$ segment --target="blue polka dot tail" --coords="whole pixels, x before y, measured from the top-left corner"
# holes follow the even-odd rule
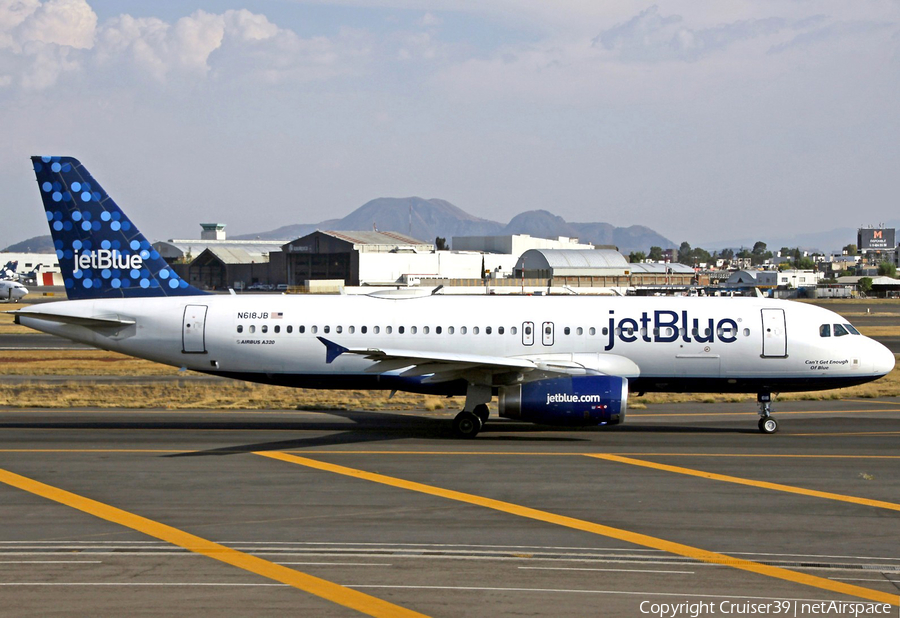
[[[72,157],[34,156],[32,162],[69,299],[176,296],[190,296],[207,294],[183,280],[157,252],[82,164]]]

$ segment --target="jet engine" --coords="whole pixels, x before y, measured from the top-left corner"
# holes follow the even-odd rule
[[[499,391],[499,415],[502,417],[549,425],[582,426],[604,424],[616,424],[624,422],[627,404],[628,384],[627,378],[603,375],[599,376],[571,376],[547,379],[501,387]]]

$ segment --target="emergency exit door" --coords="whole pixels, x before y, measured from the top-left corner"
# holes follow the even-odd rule
[[[205,342],[205,323],[207,311],[207,306],[201,305],[187,305],[185,308],[183,322],[183,353],[206,353]]]
[[[554,326],[553,322],[543,322],[542,327],[542,344],[545,346],[552,346],[554,343]]]
[[[783,309],[761,309],[763,333],[763,338],[762,357],[787,357],[787,345],[785,315]]]

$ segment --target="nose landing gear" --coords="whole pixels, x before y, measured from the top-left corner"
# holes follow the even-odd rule
[[[778,431],[778,423],[771,415],[771,393],[759,393],[757,398],[759,409],[758,413],[760,417],[758,424],[759,431],[765,434],[772,434]]]

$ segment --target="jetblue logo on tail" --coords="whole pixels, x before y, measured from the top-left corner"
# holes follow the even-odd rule
[[[74,273],[82,272],[83,269],[126,269],[124,270],[141,269],[143,266],[143,258],[138,254],[124,254],[116,250],[102,250],[96,251],[98,252],[81,254],[77,252],[74,253],[75,267]]]

